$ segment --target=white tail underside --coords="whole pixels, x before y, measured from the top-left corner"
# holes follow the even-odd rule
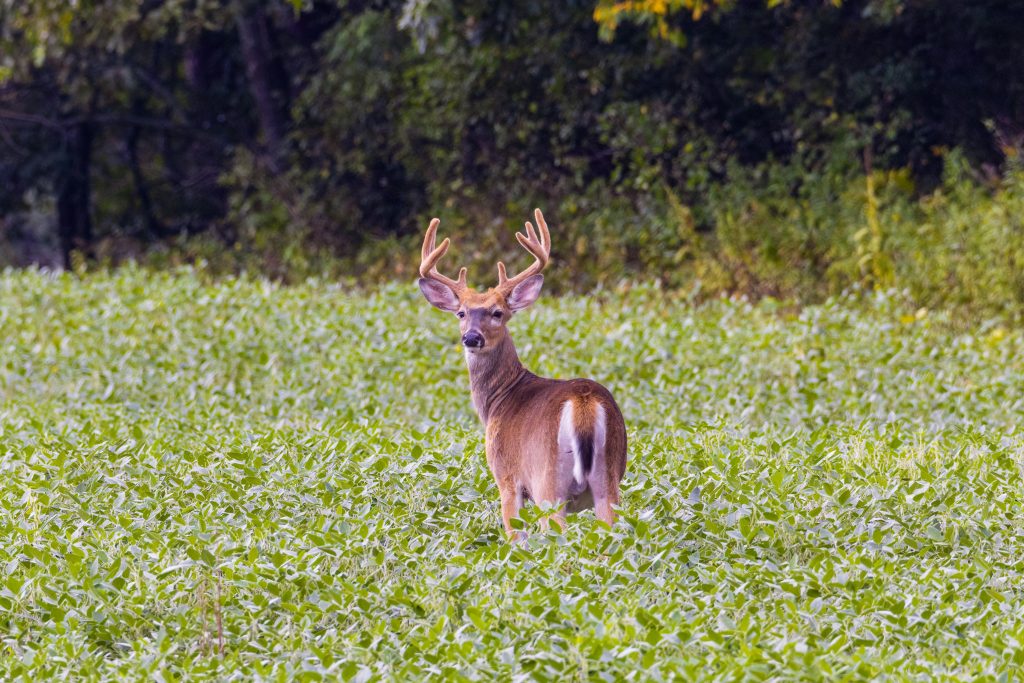
[[[563,404],[559,424],[559,442],[570,445],[573,456],[573,478],[579,484],[583,484],[587,475],[583,472],[583,463],[580,451],[579,437],[576,431],[574,423],[574,406],[570,399]],[[606,437],[606,416],[604,407],[600,402],[597,406],[593,437],[593,447],[591,467],[595,467],[599,459],[603,459]]]
[[[562,407],[559,428],[559,442],[569,444],[573,454],[573,478],[578,483],[583,483],[582,463],[579,454],[579,446],[573,423],[573,417],[574,413],[572,401],[566,401]]]

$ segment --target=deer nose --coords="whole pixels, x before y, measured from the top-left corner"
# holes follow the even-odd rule
[[[469,331],[462,336],[462,342],[465,347],[470,348],[482,348],[484,345],[484,339],[482,335],[474,331]]]

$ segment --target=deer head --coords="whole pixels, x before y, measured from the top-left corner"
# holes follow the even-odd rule
[[[516,232],[517,241],[535,258],[534,263],[517,275],[509,279],[503,262],[497,262],[498,285],[481,293],[468,287],[466,281],[467,268],[461,268],[457,279],[452,279],[441,274],[435,266],[451,245],[446,237],[439,246],[435,246],[437,229],[440,221],[435,217],[429,225],[422,245],[419,286],[426,299],[435,307],[455,314],[459,320],[462,344],[469,354],[486,353],[497,347],[508,334],[506,324],[513,314],[530,306],[539,296],[543,282],[542,271],[549,261],[551,242],[547,225],[540,210],[536,209],[534,214],[537,225],[536,232],[532,223],[525,222],[526,234]]]

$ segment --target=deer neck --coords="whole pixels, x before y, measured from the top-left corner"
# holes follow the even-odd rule
[[[507,334],[493,351],[485,354],[465,353],[469,371],[472,402],[482,422],[486,424],[495,407],[504,399],[526,372],[519,359],[513,341]]]

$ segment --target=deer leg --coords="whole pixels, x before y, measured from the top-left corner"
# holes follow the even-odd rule
[[[551,514],[540,519],[540,527],[542,532],[547,532],[550,525],[550,520],[554,519],[560,528],[564,530],[566,521],[566,516],[567,512],[565,502],[557,502],[558,506]]]
[[[546,481],[541,482],[538,488],[537,503],[541,504],[545,504],[554,508],[550,514],[540,519],[540,527],[542,532],[548,531],[551,519],[556,520],[561,528],[564,529],[567,510],[567,501],[559,496],[559,486],[556,478],[556,474],[550,474]]]
[[[544,531],[548,531],[549,519],[554,519],[558,524],[561,530],[565,530],[567,511],[567,505],[563,502],[558,508],[549,518],[544,518],[542,521],[542,528]]]
[[[517,487],[511,486],[502,486],[500,490],[501,510],[503,524],[506,532],[510,539],[518,541],[524,541],[527,535],[523,532],[518,532],[511,527],[511,519],[517,515],[522,506],[522,497],[520,492]]]
[[[598,518],[606,523],[610,526],[614,525],[617,515],[612,505],[618,505],[620,501],[619,488],[617,483],[612,482],[608,489],[603,495],[595,496],[595,513]]]

